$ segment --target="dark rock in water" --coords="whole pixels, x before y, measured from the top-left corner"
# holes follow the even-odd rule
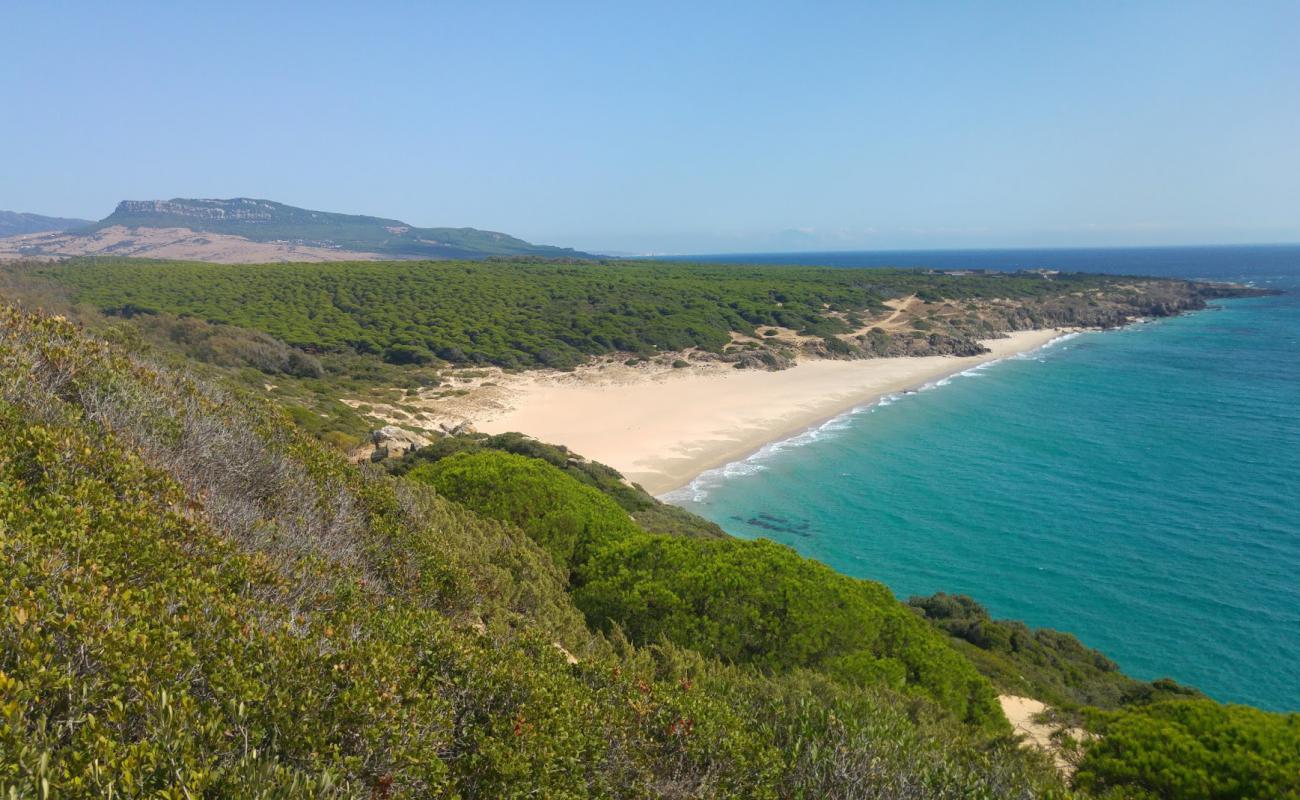
[[[743,521],[751,526],[776,532],[793,534],[804,537],[811,537],[811,524],[808,520],[793,519],[783,516],[766,513],[760,513]]]

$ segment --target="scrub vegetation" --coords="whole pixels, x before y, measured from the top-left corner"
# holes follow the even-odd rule
[[[787,290],[769,272],[741,269],[731,285],[721,268],[612,265],[500,264],[410,264],[412,279],[388,265],[253,267],[227,282],[221,267],[113,262],[44,266],[23,285],[47,287],[78,321],[3,306],[0,325],[0,797],[220,797],[1255,798],[1300,797],[1300,717],[1220,705],[1173,684],[1135,682],[1068,637],[991,619],[973,602],[947,596],[903,604],[878,583],[848,578],[772,542],[729,539],[715,525],[659,503],[606,467],[520,435],[445,437],[393,464],[348,464],[314,422],[317,411],[252,383],[362,380],[351,373],[434,381],[439,364],[403,368],[382,359],[399,342],[430,351],[474,328],[486,354],[587,353],[596,339],[565,339],[562,306],[654,348],[662,330],[708,342],[734,322],[789,326],[852,324],[827,312],[867,312],[917,274],[881,272],[879,290],[855,284],[851,273],[792,271]],[[995,699],[1012,690],[1055,703],[1095,734],[1083,741],[1071,781],[1042,754],[1019,746]],[[338,307],[329,287],[378,285],[411,314],[433,295],[437,277],[463,302],[411,321],[413,340],[360,324],[363,314],[308,311]],[[1034,290],[1043,277],[988,278],[990,288]],[[483,291],[456,290],[458,271],[483,269]],[[209,289],[227,311],[194,311]],[[553,293],[551,310],[512,318]],[[319,342],[295,338],[319,319]],[[371,329],[369,350],[349,335]],[[558,327],[529,327],[550,316]]]
[[[890,315],[886,300],[912,297],[941,307],[920,337],[929,349],[931,336],[957,341],[1017,329],[1069,324],[1115,324],[1129,315],[1171,313],[1227,290],[1182,281],[1122,278],[1092,274],[999,273],[956,275],[910,270],[762,267],[643,262],[449,261],[236,265],[109,259],[79,259],[60,264],[29,267],[29,272],[72,288],[75,301],[120,316],[166,313],[255,330],[312,353],[347,352],[375,355],[392,364],[492,364],[507,368],[572,368],[595,356],[624,352],[644,356],[692,349],[721,354],[732,341],[732,332],[753,336],[769,325],[791,330],[845,355],[884,355],[914,339],[913,333],[893,334],[879,329],[874,341],[839,339],[856,331],[865,338],[869,320]]]

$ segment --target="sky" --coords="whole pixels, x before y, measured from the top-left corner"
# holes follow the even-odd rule
[[[316,209],[390,217],[421,226],[470,226],[507,232],[533,241],[604,252],[691,253],[910,248],[1092,246],[1300,241],[1300,1],[1284,2],[735,2],[174,3],[52,2],[0,3],[0,209],[99,219],[123,199],[250,196]]]

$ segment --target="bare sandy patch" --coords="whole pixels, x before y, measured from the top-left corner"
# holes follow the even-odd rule
[[[1082,730],[1055,723],[1050,720],[1050,707],[1035,699],[1002,694],[998,699],[1004,714],[1012,725],[1016,733],[1022,737],[1022,745],[1043,751],[1050,755],[1058,771],[1067,778],[1073,775],[1077,765],[1069,757],[1066,745],[1067,741],[1080,742],[1088,735]]]
[[[319,262],[351,260],[379,260],[392,258],[374,253],[347,251],[328,247],[276,242],[256,242],[243,237],[224,234],[197,232],[187,228],[128,228],[124,226],[113,226],[87,234],[50,232],[0,238],[0,258],[99,256],[141,257],[221,263]]]

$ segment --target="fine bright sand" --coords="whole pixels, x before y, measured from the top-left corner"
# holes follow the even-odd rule
[[[807,360],[781,372],[738,370],[719,365],[649,372],[614,364],[567,373],[528,373],[507,378],[499,388],[498,401],[475,408],[465,417],[487,434],[519,430],[544,442],[561,443],[584,457],[610,465],[655,495],[683,486],[701,473],[748,456],[768,442],[784,439],[854,407],[867,404],[885,395],[909,390],[983,363],[1039,348],[1064,333],[1058,329],[1015,332],[1004,338],[983,342],[992,352],[972,357],[932,356],[858,360]]]

